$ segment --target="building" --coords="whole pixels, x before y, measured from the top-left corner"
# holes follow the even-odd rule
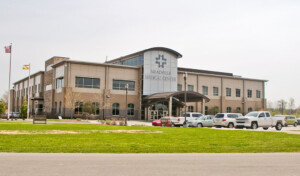
[[[177,67],[177,59],[183,58],[181,54],[169,48],[158,47],[154,47],[112,60],[102,63],[94,63],[82,61],[73,61],[65,57],[52,57],[45,62],[45,70],[31,75],[28,87],[28,77],[14,83],[12,107],[13,111],[19,111],[23,101],[28,99],[26,93],[29,86],[30,108],[32,113],[42,113],[48,116],[81,116],[83,113],[83,108],[86,103],[91,104],[95,107],[94,112],[94,118],[103,119],[109,117],[123,117],[127,116],[130,119],[154,120],[166,115],[179,116],[184,110],[184,94],[187,98],[187,111],[201,112],[204,114],[220,112],[239,112],[246,113],[253,110],[265,109],[266,105],[265,92],[265,80],[253,79],[245,78],[228,73]],[[183,80],[186,73],[186,82]]]

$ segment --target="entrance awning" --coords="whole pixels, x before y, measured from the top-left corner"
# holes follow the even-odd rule
[[[169,101],[170,97],[172,97],[174,102],[174,100],[179,103],[184,103],[184,99],[185,91],[178,91],[176,92],[166,92],[153,94],[148,96],[144,98],[144,104],[147,106],[149,106],[157,102],[168,101]],[[201,101],[205,100],[205,102],[209,102],[210,100],[209,98],[197,92],[191,91],[186,91],[186,101],[189,102],[203,102]]]

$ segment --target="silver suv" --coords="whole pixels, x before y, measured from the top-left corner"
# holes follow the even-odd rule
[[[224,127],[233,128],[235,126],[236,122],[236,118],[243,117],[242,114],[238,113],[218,113],[215,117],[213,122],[214,126],[215,127],[219,128]]]

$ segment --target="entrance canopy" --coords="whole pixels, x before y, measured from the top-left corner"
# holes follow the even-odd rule
[[[185,91],[178,91],[176,92],[166,92],[153,94],[148,96],[144,98],[145,105],[148,106],[149,106],[158,102],[167,101],[169,101],[172,96],[173,101],[178,103],[184,105],[184,101]],[[209,98],[197,92],[191,91],[186,91],[186,102],[203,102],[204,99],[206,101],[204,102],[209,102],[211,100]]]

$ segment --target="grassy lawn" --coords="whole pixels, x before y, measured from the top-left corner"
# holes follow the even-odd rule
[[[105,126],[86,124],[61,124],[33,125],[30,123],[16,123],[0,122],[0,152],[27,152],[58,153],[207,153],[256,152],[300,152],[300,135],[296,135],[283,133],[246,131],[236,130],[220,130],[204,128],[203,129],[195,128],[177,128],[145,127],[131,127]]]

